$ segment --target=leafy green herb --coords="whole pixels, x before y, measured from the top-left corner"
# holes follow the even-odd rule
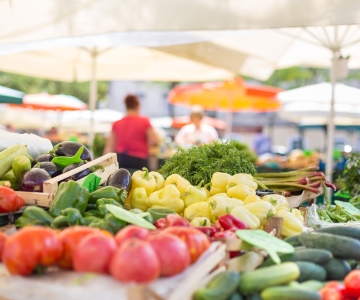
[[[349,192],[350,196],[354,197],[355,196],[359,193],[360,189],[360,156],[355,154],[354,154],[347,160],[346,165],[344,171],[341,177],[338,178],[338,182],[341,186],[341,190]]]
[[[216,172],[223,172],[232,175],[239,173],[245,173],[254,175],[256,173],[256,169],[253,163],[248,161],[245,157],[245,154],[237,148],[238,142],[232,141],[228,142],[215,142],[211,144],[200,146],[194,146],[187,150],[180,148],[172,157],[168,159],[159,171],[165,178],[173,174],[178,174],[188,180],[193,185],[198,185],[203,179],[205,183],[211,182],[212,175]]]

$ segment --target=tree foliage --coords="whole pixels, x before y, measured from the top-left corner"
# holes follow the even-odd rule
[[[46,92],[50,94],[63,94],[75,96],[86,103],[88,103],[89,97],[89,82],[65,82],[49,80],[14,74],[0,72],[0,85],[24,92],[27,94],[32,94],[37,93]],[[108,91],[108,82],[102,81],[98,81],[98,99],[104,99]]]

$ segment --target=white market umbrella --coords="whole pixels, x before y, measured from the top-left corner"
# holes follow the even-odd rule
[[[56,38],[82,36],[105,33],[118,32],[130,33],[134,32],[165,31],[173,32],[179,31],[205,30],[203,31],[286,27],[293,26],[307,26],[356,24],[360,22],[359,10],[360,4],[358,0],[279,0],[275,1],[263,0],[162,0],[53,0],[1,0],[0,5],[0,43],[4,44],[36,41]],[[218,33],[212,32],[215,39]]]
[[[307,123],[312,124],[327,124],[329,121],[328,115],[331,108],[332,90],[332,85],[329,83],[320,83],[277,93],[277,99],[279,99],[282,104],[282,108],[279,114],[282,118],[288,119],[303,124]],[[360,89],[348,86],[341,83],[335,83],[334,123],[338,125],[354,125],[360,123]]]

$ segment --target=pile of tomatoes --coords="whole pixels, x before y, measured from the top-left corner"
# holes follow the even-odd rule
[[[64,269],[72,269],[78,272],[88,272],[104,274],[110,274],[115,278],[123,282],[149,283],[161,276],[173,276],[183,271],[191,264],[196,261],[209,246],[209,241],[206,235],[195,228],[175,226],[162,230],[152,231],[132,225],[124,228],[114,236],[108,232],[94,228],[79,226],[70,227],[60,231],[38,226],[25,227],[12,236],[8,237],[0,233],[0,252],[2,261],[11,274],[25,276],[43,271],[47,266],[57,266]]]

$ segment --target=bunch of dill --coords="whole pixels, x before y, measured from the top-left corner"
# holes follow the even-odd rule
[[[165,178],[173,174],[178,174],[188,180],[193,185],[198,185],[203,179],[205,184],[211,182],[212,175],[216,172],[221,172],[233,175],[239,173],[245,173],[253,175],[256,173],[256,168],[252,162],[247,161],[243,152],[238,149],[237,144],[232,141],[228,142],[217,141],[210,144],[201,146],[194,146],[187,150],[180,148],[171,158],[167,159],[165,163],[159,171]]]

